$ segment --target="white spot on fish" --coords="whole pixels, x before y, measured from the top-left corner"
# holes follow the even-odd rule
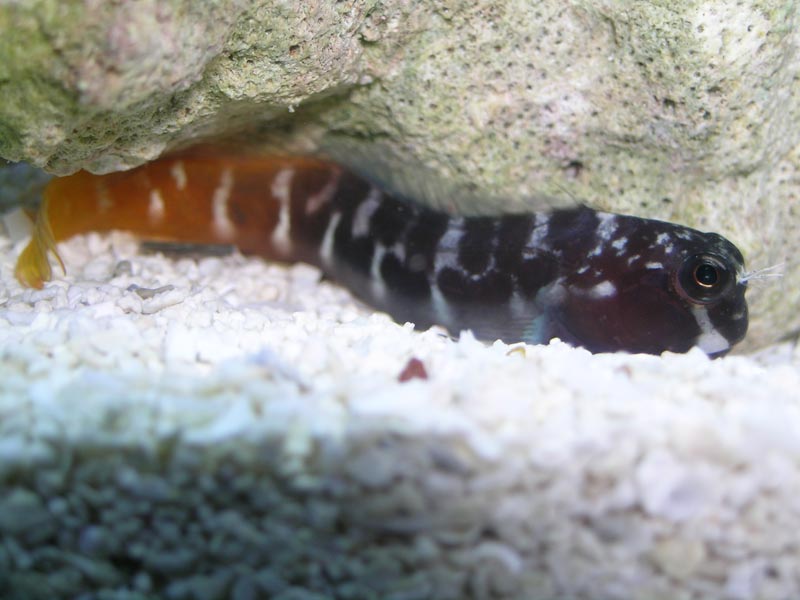
[[[614,240],[611,245],[617,252],[617,256],[621,255],[625,250],[627,245],[628,239],[627,237],[621,237]]]
[[[597,213],[599,221],[597,228],[597,235],[601,240],[606,241],[610,240],[612,236],[618,227],[618,220],[616,215],[609,213]]]
[[[460,241],[464,234],[464,218],[454,218],[450,222],[446,231],[439,241],[435,255],[435,260],[434,269],[436,276],[443,268],[452,268],[464,274],[464,270],[458,262],[458,249]]]
[[[179,160],[174,162],[170,168],[170,173],[175,183],[176,187],[179,191],[183,191],[186,187],[187,183],[187,175],[182,161]]]
[[[548,247],[545,241],[549,231],[549,215],[542,213],[536,213],[534,225],[522,256],[528,258],[537,255],[536,250]],[[529,251],[534,249],[534,253]]]
[[[585,264],[583,265],[577,269],[576,273],[578,274],[582,274],[589,270],[589,268],[590,268],[588,264]]]
[[[692,312],[701,331],[700,335],[695,342],[697,346],[707,354],[715,354],[729,349],[730,345],[727,339],[718,332],[711,321],[707,311],[705,307],[693,307]]]
[[[598,256],[602,254],[604,249],[604,244],[603,242],[599,242],[588,254],[587,256],[591,257]]]
[[[305,214],[310,215],[315,213],[322,207],[330,202],[336,192],[341,174],[337,169],[331,175],[330,179],[321,190],[307,199],[305,207]]]
[[[386,292],[386,287],[381,272],[381,265],[385,255],[386,251],[385,247],[383,245],[376,243],[374,249],[372,260],[370,267],[370,284],[372,289],[373,297],[380,299],[384,299]]]
[[[157,224],[163,221],[165,214],[165,203],[158,189],[151,189],[148,210],[148,218],[152,224]]]
[[[673,238],[677,237],[684,240],[691,240],[692,237],[681,233],[681,230],[673,233],[666,232],[662,232],[657,235],[654,241],[650,244],[649,249],[653,250],[659,248],[663,248],[663,252],[668,255],[674,251],[674,243]]]
[[[213,227],[217,235],[223,239],[229,239],[234,236],[236,228],[234,224],[230,219],[228,213],[228,204],[233,186],[234,182],[233,173],[230,168],[224,168],[220,177],[220,181],[212,196],[212,209]]]
[[[663,263],[659,262],[653,262],[651,261],[644,264],[645,269],[652,270],[661,269],[664,267]]]
[[[330,265],[333,257],[333,249],[336,230],[341,219],[341,213],[337,212],[332,215],[324,234],[320,247],[319,254],[323,264]]]
[[[95,187],[97,200],[96,205],[99,212],[104,213],[109,211],[114,206],[114,202],[110,196],[110,192],[103,178],[95,178]]]
[[[280,203],[280,208],[278,218],[278,222],[272,236],[272,242],[279,251],[286,253],[290,252],[291,248],[291,240],[290,235],[291,225],[290,218],[291,184],[294,173],[294,169],[288,168],[280,171],[275,177],[272,184],[271,189],[272,196]]]
[[[603,298],[614,297],[617,292],[616,286],[608,280],[606,280],[594,286],[588,290],[589,296],[596,299]]]
[[[354,214],[351,233],[354,238],[364,237],[369,234],[369,227],[372,216],[380,205],[380,201],[382,197],[381,191],[377,188],[371,187],[369,194],[364,201],[360,203]]]
[[[630,266],[635,262],[639,260],[640,260],[641,256],[640,254],[637,254],[630,256],[627,261],[628,265]]]

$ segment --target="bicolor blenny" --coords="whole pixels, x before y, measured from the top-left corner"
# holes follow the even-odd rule
[[[419,328],[440,324],[454,334],[469,329],[480,339],[545,343],[555,337],[594,352],[617,351],[651,353],[684,352],[696,345],[712,357],[724,354],[745,336],[748,324],[744,260],[737,248],[722,236],[666,222],[601,212],[581,206],[524,214],[492,216],[452,216],[394,196],[335,163],[311,158],[188,156],[161,159],[132,170],[99,176],[83,172],[51,181],[45,191],[32,241],[19,258],[16,273],[22,283],[38,288],[52,276],[49,258],[57,241],[88,231],[127,230],[149,240],[233,244],[245,253],[282,261],[311,263],[372,306]]]

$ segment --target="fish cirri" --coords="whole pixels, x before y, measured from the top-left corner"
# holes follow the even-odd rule
[[[545,343],[554,337],[595,352],[616,351],[652,353],[687,351],[696,345],[712,356],[722,355],[744,337],[748,324],[744,262],[740,251],[724,237],[665,222],[602,212],[583,206],[495,216],[452,216],[391,194],[333,162],[304,157],[186,156],[161,159],[130,171],[99,176],[83,172],[52,180],[46,189],[32,241],[19,258],[16,274],[21,283],[38,288],[52,276],[49,258],[57,241],[88,231],[126,230],[150,240],[233,244],[243,252],[281,261],[302,261],[318,266],[327,276],[351,289],[358,297],[402,322],[411,322],[421,329],[438,323],[454,333],[468,328],[480,339]]]

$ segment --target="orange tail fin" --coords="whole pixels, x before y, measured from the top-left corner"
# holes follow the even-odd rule
[[[335,175],[339,168],[330,163],[308,158],[260,158],[243,156],[221,157],[201,155],[162,159],[130,171],[99,176],[84,172],[52,180],[45,190],[42,204],[36,217],[33,237],[18,259],[15,275],[23,285],[39,288],[52,277],[50,254],[65,268],[56,250],[56,243],[77,234],[93,231],[125,230],[150,240],[234,244],[243,251],[281,259],[293,258],[282,254],[269,233],[280,228],[282,211],[286,214],[293,196],[296,201]],[[283,177],[286,173],[302,174],[302,178]],[[309,189],[295,189],[301,180]]]
[[[49,259],[51,253],[55,258],[65,273],[65,266],[57,251],[56,244],[48,216],[48,208],[49,202],[45,196],[34,219],[34,229],[30,241],[18,258],[15,270],[15,276],[20,283],[26,286],[41,289],[45,281],[49,281],[52,277],[52,270]]]

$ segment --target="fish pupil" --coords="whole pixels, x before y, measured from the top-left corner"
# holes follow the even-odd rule
[[[709,263],[702,263],[695,268],[694,275],[695,282],[699,285],[705,288],[712,288],[719,280],[719,274],[717,268],[713,265]]]

